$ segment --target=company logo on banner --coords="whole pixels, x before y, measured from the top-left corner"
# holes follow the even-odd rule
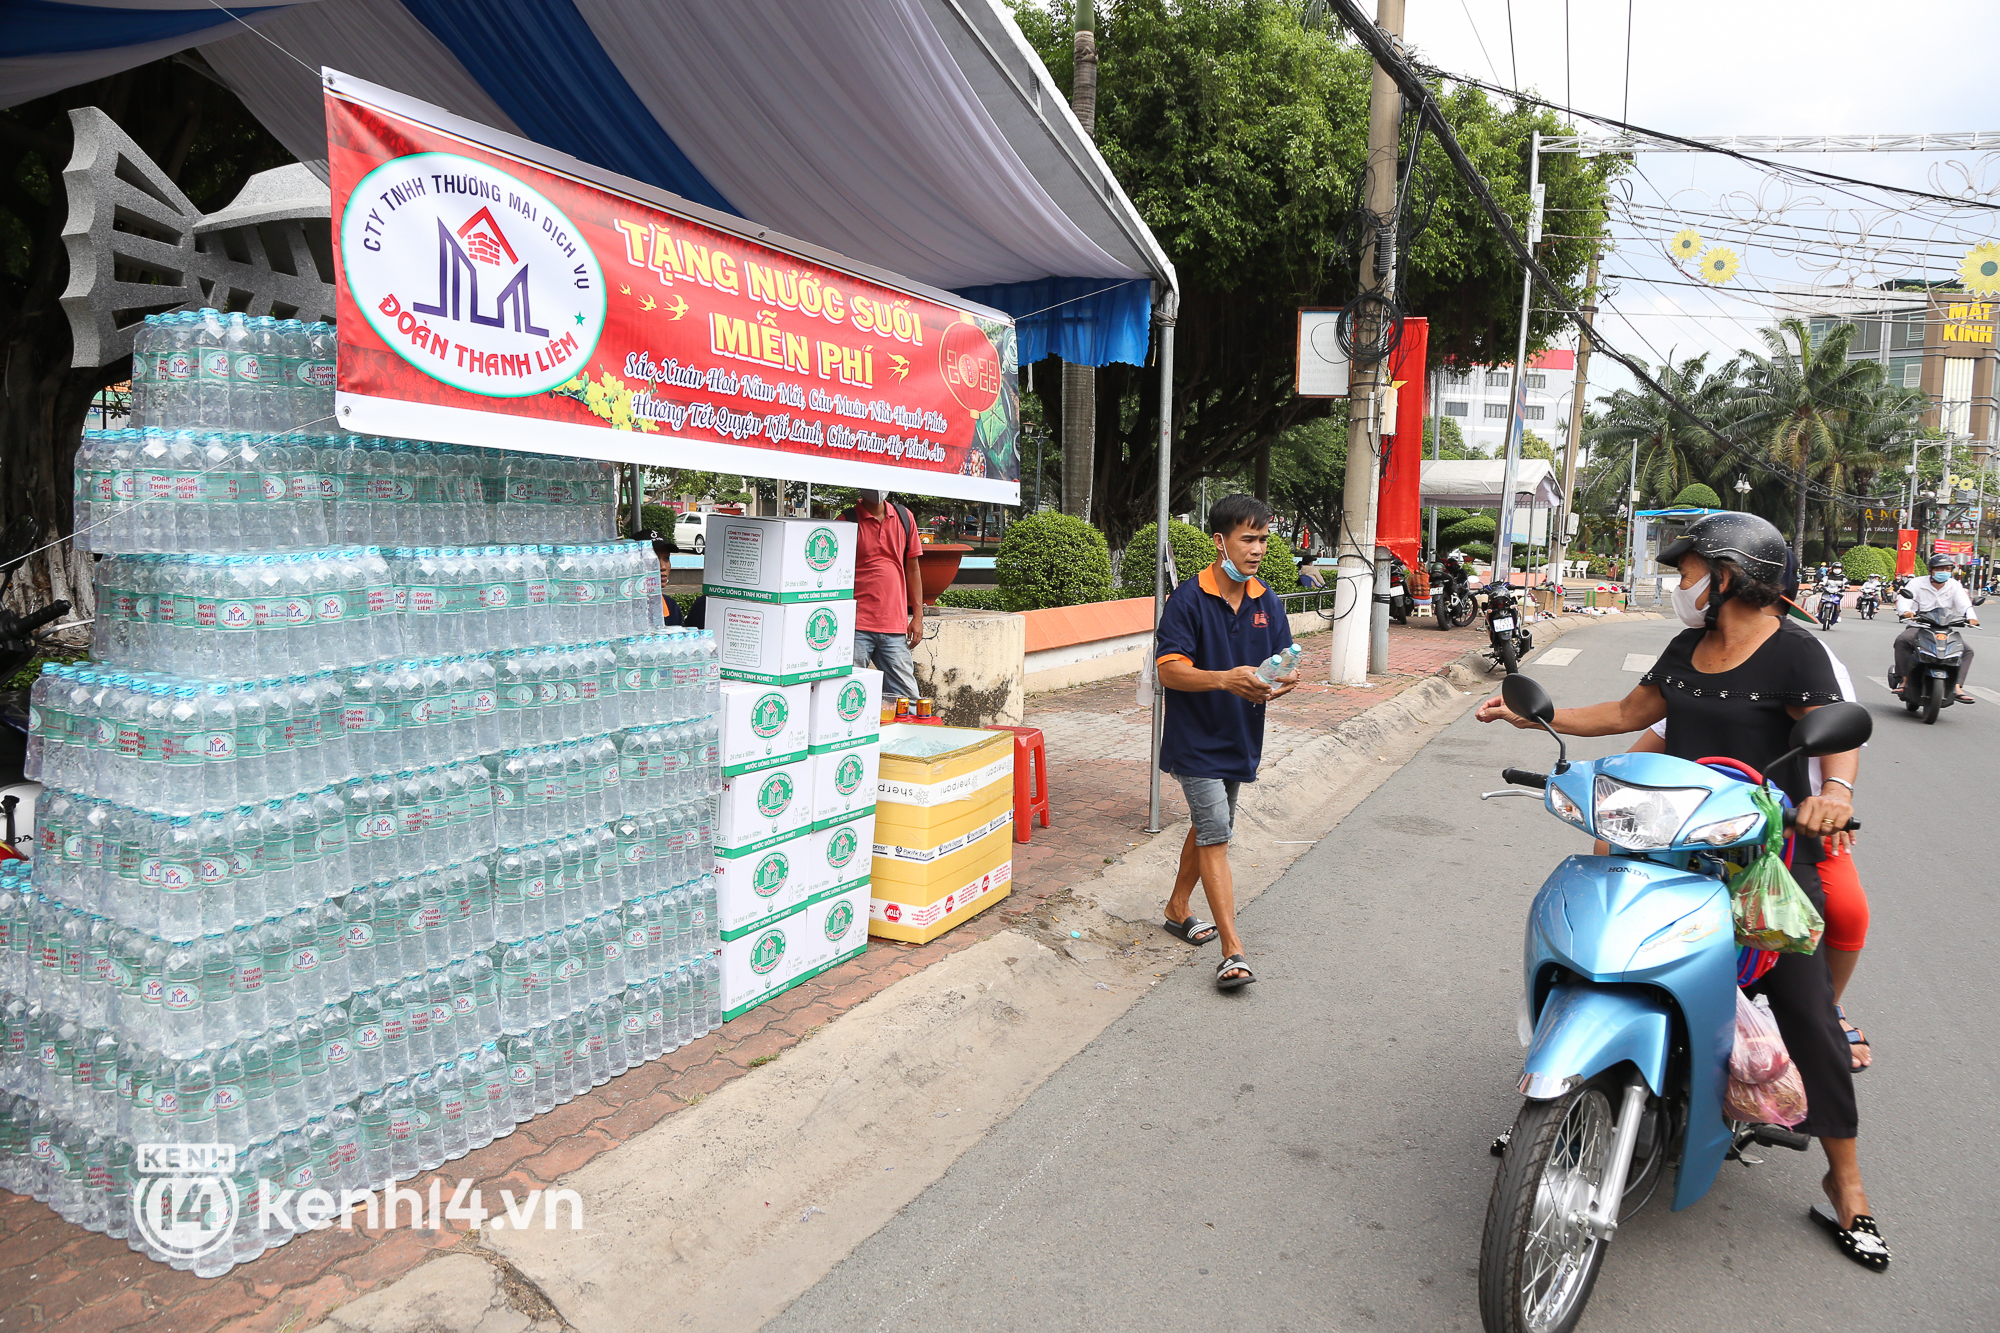
[[[603,274],[575,225],[556,205],[510,173],[458,154],[420,153],[386,162],[361,180],[347,200],[340,230],[348,291],[377,335],[412,367],[469,393],[505,399],[549,392],[578,375],[603,334],[607,310]]]
[[[649,187],[564,159],[398,94],[329,72],[326,100],[332,203],[337,224],[338,391],[341,426],[357,431],[770,476],[1016,503],[1019,495],[1017,342],[1012,321],[771,244],[674,210]],[[830,542],[807,553],[830,562]]]

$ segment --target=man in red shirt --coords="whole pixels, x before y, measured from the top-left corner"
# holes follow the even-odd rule
[[[911,512],[878,490],[859,490],[859,503],[842,517],[857,524],[855,587],[856,612],[855,665],[876,668],[884,672],[883,697],[886,704],[898,697],[916,699],[918,692],[911,651],[923,637],[922,582],[919,563],[921,543]]]

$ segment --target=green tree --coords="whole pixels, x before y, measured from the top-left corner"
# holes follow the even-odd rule
[[[1615,512],[1626,491],[1635,445],[1641,505],[1663,507],[1688,484],[1708,479],[1719,458],[1719,445],[1713,434],[1693,424],[1662,397],[1644,389],[1619,389],[1598,400],[1602,408],[1585,426],[1593,461],[1582,489],[1589,505]],[[1723,424],[1730,420],[1739,391],[1739,363],[1733,360],[1710,373],[1705,353],[1674,363],[1671,354],[1651,373],[1702,420]]]
[[[1466,442],[1456,418],[1432,416],[1425,419],[1423,430],[1423,458],[1430,459],[1434,456],[1441,460],[1461,460],[1485,458],[1484,452]],[[1440,424],[1442,429],[1433,429]]]
[[[1550,444],[1534,432],[1524,428],[1519,451],[1519,457],[1537,459],[1555,463],[1556,456]]]
[[[1148,524],[1134,532],[1120,565],[1119,591],[1125,597],[1152,596],[1154,591],[1153,558],[1157,541],[1157,524]],[[1176,520],[1169,523],[1169,545],[1177,580],[1191,578],[1214,560],[1214,544],[1210,536],[1195,525]]]
[[[1182,290],[1174,356],[1172,509],[1185,510],[1195,480],[1243,471],[1276,442],[1318,408],[1294,394],[1296,308],[1305,304],[1342,305],[1354,292],[1359,181],[1364,160],[1371,61],[1339,32],[1304,20],[1302,0],[1121,0],[1097,7],[1096,137],[1103,155],[1176,266]],[[1425,231],[1407,238],[1400,301],[1429,316],[1432,358],[1468,364],[1511,360],[1518,318],[1518,268],[1431,136],[1418,157],[1421,190],[1434,199]],[[1155,370],[1113,364],[1098,374],[1093,519],[1119,540],[1153,513],[1159,405]],[[1526,218],[1529,135],[1562,128],[1554,114],[1520,105],[1498,108],[1476,89],[1440,90],[1440,109],[1506,209]],[[1551,155],[1542,162],[1551,215],[1565,219],[1538,254],[1560,283],[1578,285],[1603,216],[1606,180],[1624,167],[1616,158]],[[1070,4],[1012,0],[1017,20],[1059,87],[1068,87],[1074,43]],[[1531,348],[1543,348],[1558,319],[1543,313],[1531,329]],[[1037,375],[1039,394],[1060,393],[1060,375]]]
[[[1839,324],[1817,340],[1803,320],[1792,316],[1758,332],[1766,352],[1747,352],[1747,385],[1739,403],[1742,426],[1762,439],[1768,456],[1803,478],[1813,473],[1815,458],[1831,467],[1845,414],[1855,409],[1869,410],[1872,388],[1879,383],[1880,369],[1873,363],[1847,360],[1847,351],[1856,330],[1853,324]],[[1793,547],[1802,563],[1805,559],[1805,530],[1809,494],[1804,480],[1794,484]]]
[[[1673,498],[1671,505],[1675,507],[1696,507],[1710,509],[1719,509],[1723,507],[1720,498],[1713,489],[1705,483],[1695,482],[1684,487]]]
[[[69,209],[62,175],[73,150],[69,110],[94,105],[110,115],[202,211],[214,211],[233,199],[251,175],[293,160],[232,95],[192,60],[162,59],[0,111],[0,368],[0,561],[72,532],[71,483],[73,460],[91,400],[105,387],[130,380],[129,356],[102,367],[71,368],[72,340],[61,298],[70,273],[62,231]],[[65,544],[29,561],[8,591],[10,603],[34,605],[58,595],[89,608],[91,558]]]
[[[1080,519],[1056,512],[1043,512],[1023,518],[1011,526],[1001,544],[996,559],[996,579],[1002,608],[1011,612],[1100,602],[1111,598],[1112,582],[1108,548],[1102,534]]]
[[[1347,453],[1346,420],[1320,417],[1284,431],[1273,450],[1270,502],[1279,513],[1294,517],[1299,525],[1313,533],[1315,545],[1333,546],[1341,527]]]

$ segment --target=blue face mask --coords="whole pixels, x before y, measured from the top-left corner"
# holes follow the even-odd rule
[[[1952,574],[1947,570],[1935,570],[1930,572],[1930,576],[1934,583],[1942,585],[1950,580]]]
[[[1226,576],[1233,581],[1239,583],[1247,583],[1251,576],[1239,570],[1225,553],[1220,558],[1221,567]]]

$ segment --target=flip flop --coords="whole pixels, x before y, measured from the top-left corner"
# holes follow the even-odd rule
[[[1213,924],[1190,915],[1178,924],[1170,920],[1163,922],[1163,930],[1191,945],[1201,946],[1216,938],[1218,931]]]
[[[1851,1073],[1857,1075],[1872,1066],[1872,1045],[1861,1030],[1850,1022],[1840,1006],[1836,1006],[1836,1012],[1850,1047],[1858,1046],[1868,1049],[1871,1064],[1851,1067]]]
[[[1215,985],[1220,990],[1233,990],[1253,983],[1256,979],[1242,954],[1233,954],[1223,959],[1217,966]],[[1239,976],[1225,977],[1224,973],[1233,971],[1240,972]]]
[[[1810,1210],[1812,1220],[1832,1235],[1842,1250],[1850,1259],[1873,1272],[1885,1272],[1891,1261],[1891,1254],[1871,1215],[1857,1213],[1852,1227],[1843,1229],[1828,1203],[1815,1203]]]

